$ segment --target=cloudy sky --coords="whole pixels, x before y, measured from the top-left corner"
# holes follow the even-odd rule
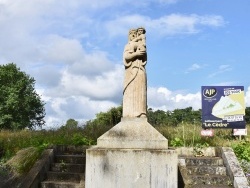
[[[196,110],[201,108],[201,86],[212,85],[237,85],[245,87],[246,105],[250,107],[250,81],[249,77],[250,47],[250,39],[249,35],[250,25],[250,0],[244,0],[153,0],[52,0],[0,0],[0,64],[5,64],[13,62],[24,71],[36,79],[36,89],[46,104],[46,127],[54,127],[60,125],[70,118],[83,122],[93,118],[97,112],[106,111],[112,107],[120,105],[122,101],[122,90],[124,69],[122,59],[124,46],[127,42],[128,30],[142,26],[146,28],[148,60],[147,68],[148,84],[148,106],[154,109],[171,110],[178,108],[185,108],[191,106]]]

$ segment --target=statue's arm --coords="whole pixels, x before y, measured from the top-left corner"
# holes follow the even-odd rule
[[[135,52],[131,50],[126,51],[125,49],[124,53],[124,57],[125,61],[129,62],[132,61],[133,61],[141,57],[145,56],[146,53],[141,51],[135,51]]]

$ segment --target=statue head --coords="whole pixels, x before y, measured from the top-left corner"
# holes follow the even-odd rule
[[[137,35],[137,29],[130,29],[129,32],[129,41],[132,41]]]
[[[140,27],[137,29],[137,33],[140,35],[141,34],[145,34],[146,32],[145,28],[144,27]]]

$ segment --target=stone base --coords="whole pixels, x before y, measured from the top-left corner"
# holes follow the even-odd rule
[[[177,166],[178,158],[176,150],[168,150],[168,140],[147,122],[147,117],[143,118],[122,118],[121,122],[98,138],[97,142],[97,146],[91,148],[87,150],[86,157],[85,187],[88,188],[165,188],[177,188]]]
[[[116,125],[97,139],[97,145],[98,147],[107,148],[136,148],[140,149],[144,148],[151,149],[168,149],[168,140],[161,134],[151,125],[147,122],[147,117],[143,118],[122,118],[121,122]]]
[[[134,188],[177,188],[177,153],[175,150],[161,149],[126,149],[104,148],[93,147],[87,150],[86,157],[86,170],[85,187],[88,188]]]

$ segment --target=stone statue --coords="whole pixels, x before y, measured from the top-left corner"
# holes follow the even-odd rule
[[[129,32],[129,40],[124,49],[123,58],[125,69],[124,87],[123,94],[123,117],[146,117],[147,97],[147,80],[145,66],[147,62],[146,41],[145,33],[146,33],[145,29],[141,27],[137,29],[131,29]]]

